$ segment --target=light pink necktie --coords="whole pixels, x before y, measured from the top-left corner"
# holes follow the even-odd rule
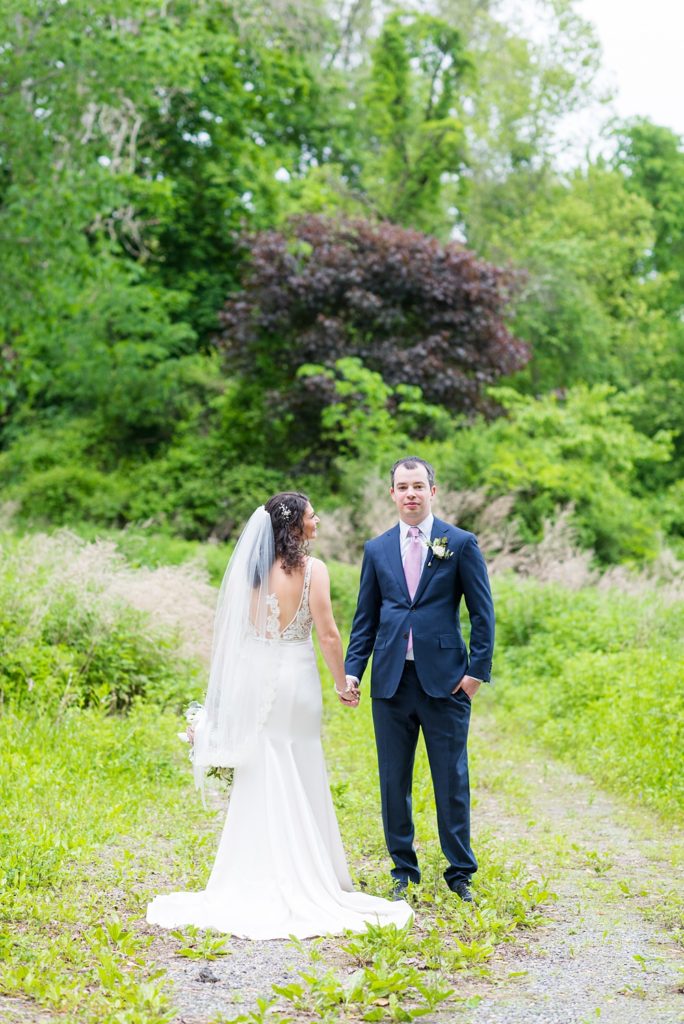
[[[418,527],[409,527],[408,533],[410,540],[404,559],[404,570],[409,594],[412,600],[418,587],[422,569],[422,544]],[[407,649],[407,653],[411,651],[413,646],[412,630],[410,629]]]

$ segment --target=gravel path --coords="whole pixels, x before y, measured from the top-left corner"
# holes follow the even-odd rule
[[[465,977],[456,983],[460,997],[480,996],[479,1006],[471,1010],[456,1004],[424,1019],[429,1024],[461,1021],[465,1024],[680,1024],[684,1021],[684,958],[662,927],[645,916],[668,891],[682,887],[684,855],[681,830],[669,829],[648,815],[630,809],[600,791],[592,782],[542,754],[510,745],[484,712],[474,720],[476,806],[473,814],[475,833],[486,829],[517,857],[525,856],[531,876],[548,879],[558,898],[547,910],[548,923],[529,932],[518,932],[514,941],[499,948],[489,963],[489,978]],[[173,955],[171,946],[157,931],[150,954],[175,982],[176,1024],[203,1024],[222,1015],[225,1020],[254,1008],[257,997],[268,995],[272,984],[285,984],[310,965],[305,953],[283,940],[256,943],[235,939],[228,940],[229,955],[211,962],[184,960]],[[323,944],[324,960],[336,961],[334,941]]]
[[[228,1019],[255,1007],[257,998],[270,997],[272,984],[286,984],[296,979],[297,973],[310,965],[307,956],[298,951],[285,939],[258,943],[240,939],[230,939],[227,947],[232,951],[228,955],[209,962],[162,956],[165,968],[175,987],[176,1024],[202,1024],[221,1014]]]
[[[36,1006],[34,1001],[20,997],[0,995],[0,1023],[5,1024],[56,1024],[58,1017]]]
[[[683,888],[681,829],[664,830],[663,824],[627,809],[595,787],[590,780],[532,750],[526,752],[525,760],[497,756],[497,772],[508,771],[524,791],[506,800],[485,788],[473,816],[480,825],[486,823],[503,844],[513,840],[528,851],[532,871],[548,877],[559,900],[548,909],[549,924],[500,949],[490,962],[492,978],[476,988],[482,999],[478,1007],[460,1017],[469,1024],[589,1024],[680,1024],[684,1019],[684,957],[661,927],[647,920],[642,909],[653,908],[668,890]],[[477,726],[482,744],[501,752],[501,737],[492,745],[492,723],[484,719]],[[628,823],[638,817],[642,820],[638,832]]]

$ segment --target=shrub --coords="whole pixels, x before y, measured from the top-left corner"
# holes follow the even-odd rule
[[[337,362],[355,359],[380,376],[386,386],[410,385],[420,390],[426,402],[459,412],[490,407],[484,387],[525,364],[529,354],[525,344],[512,337],[504,322],[511,285],[510,274],[482,261],[460,244],[441,245],[435,238],[391,224],[310,216],[293,219],[288,234],[267,231],[245,239],[251,265],[241,292],[230,297],[221,316],[222,331],[218,339],[231,375],[238,371],[248,387],[261,394],[264,407],[262,429],[279,452],[292,456],[292,425],[298,424],[297,448],[304,438],[310,463],[325,454],[324,466],[339,453],[333,445],[323,454],[317,442],[323,411],[340,401],[331,372]],[[299,376],[301,366],[314,363],[323,369],[316,375]]]
[[[135,608],[114,593],[113,583],[122,569],[109,547],[81,542],[63,532],[51,538],[39,535],[18,540],[6,537],[1,540],[2,568],[0,575],[0,700],[12,706],[54,707],[58,705],[103,706],[111,710],[126,710],[142,697],[163,706],[180,707],[199,691],[203,680],[197,662],[180,655],[182,640],[178,629]]]
[[[509,721],[536,740],[541,741],[605,784],[668,814],[681,815],[684,810],[684,781],[680,761],[684,738],[684,695],[680,686],[684,670],[684,601],[667,605],[655,589],[635,596],[589,588],[576,592],[511,577],[495,579],[498,634],[494,673],[498,684],[495,694]]]
[[[553,394],[539,399],[527,398],[507,388],[492,391],[508,414],[489,424],[481,422],[462,430],[451,440],[423,447],[425,456],[436,465],[440,483],[456,490],[481,486],[490,497],[513,493],[515,497],[513,512],[523,527],[524,540],[540,540],[544,521],[554,517],[558,508],[573,504],[573,523],[582,546],[593,549],[602,563],[651,560],[659,549],[659,513],[649,494],[642,494],[638,480],[638,468],[645,463],[667,462],[671,456],[670,435],[664,431],[650,439],[631,426],[625,396],[617,395],[612,387],[602,385],[590,388],[580,384],[561,397]]]
[[[42,472],[31,474],[14,490],[13,495],[19,502],[18,518],[37,524],[48,523],[56,525],[68,525],[82,521],[92,521],[108,525],[113,525],[122,521],[123,508],[126,502],[127,490],[122,480],[112,475],[107,475],[92,467],[69,464],[62,466],[55,466]]]
[[[163,456],[142,466],[134,475],[132,483],[132,496],[126,510],[127,518],[135,522],[153,521],[156,525],[188,539],[227,538],[238,532],[256,506],[287,485],[286,475],[259,464],[247,463],[232,455],[229,442],[223,444],[219,435],[193,437],[188,434],[173,444]]]

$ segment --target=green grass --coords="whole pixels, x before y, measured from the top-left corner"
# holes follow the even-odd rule
[[[532,741],[543,744],[603,785],[656,810],[665,816],[682,820],[684,809],[684,773],[681,769],[681,752],[684,747],[684,603],[666,604],[655,590],[637,597],[589,588],[576,592],[527,580],[509,578],[496,580],[495,591],[499,640],[494,665],[496,705],[503,717]]]
[[[129,616],[118,609],[104,615],[101,591],[86,584],[61,588],[62,563],[28,558],[36,553],[29,538],[7,545],[0,601],[6,624],[5,644],[23,642],[25,673],[6,679],[0,719],[0,951],[3,961],[0,993],[31,999],[37,1007],[84,1024],[160,1024],[173,1018],[171,985],[149,951],[151,933],[142,924],[147,903],[157,891],[204,886],[217,843],[217,815],[203,811],[194,791],[186,754],[176,735],[182,725],[175,708],[180,687],[195,697],[199,673],[175,658],[173,637],[164,645],[142,613]],[[476,838],[482,867],[478,878],[479,906],[475,910],[455,900],[443,881],[427,761],[421,749],[416,770],[415,804],[424,883],[412,896],[421,929],[384,929],[362,938],[330,940],[336,958],[356,966],[355,984],[342,992],[344,976],[317,969],[281,998],[298,1013],[314,1007],[320,1019],[334,1019],[343,1004],[348,1019],[407,1019],[442,1003],[459,971],[482,971],[497,942],[538,921],[547,890],[487,834]],[[353,874],[370,892],[389,893],[389,864],[382,837],[369,700],[353,713],[337,703],[328,674],[324,670],[325,740],[334,796]],[[221,953],[220,940],[183,933],[164,940],[174,944],[176,955],[208,960]],[[355,600],[357,571],[343,566],[333,575],[340,620],[349,621]],[[52,665],[57,649],[78,678],[77,699],[64,699],[62,675],[51,690]],[[56,579],[61,583],[50,615],[28,620]],[[150,685],[147,632],[156,646],[162,685]],[[22,566],[22,614],[13,614],[12,578],[19,579]],[[45,666],[40,687],[27,685],[41,658]],[[142,675],[149,685],[133,690],[123,684]],[[88,684],[97,663],[100,688]],[[108,568],[97,562],[97,580]],[[129,665],[125,678],[117,659]],[[108,672],[119,681],[106,686]],[[125,701],[109,699],[121,691]]]
[[[187,762],[181,756],[175,733],[178,726],[175,714],[140,704],[125,717],[107,715],[95,709],[68,709],[60,714],[5,713],[0,719],[0,747],[3,752],[3,771],[0,777],[0,945],[3,963],[0,992],[26,995],[39,1005],[68,1015],[67,1020],[158,1024],[171,1018],[167,984],[145,954],[150,939],[135,926],[144,911],[147,896],[170,875],[187,885],[200,885],[210,851],[202,839],[209,820],[189,791]]]
[[[49,700],[25,686],[15,701],[9,689],[0,716],[0,957],[4,960],[0,993],[22,996],[68,1020],[85,1024],[162,1024],[174,1016],[169,982],[149,953],[150,931],[141,925],[148,900],[159,890],[203,887],[213,858],[219,819],[203,810],[193,791],[187,759],[176,735],[181,723],[172,709],[184,687],[194,697],[201,675],[175,658],[173,637],[157,648],[162,666],[159,684],[127,689],[127,680],[149,678],[144,615],[84,616],[87,587],[56,603],[51,628],[26,629],[25,669],[43,666]],[[499,643],[495,668],[497,686],[486,695],[490,706],[522,735],[547,745],[605,783],[670,815],[681,809],[681,782],[675,764],[681,744],[681,606],[663,607],[656,597],[637,600],[588,590],[578,594],[519,580],[497,580]],[[423,884],[411,893],[419,925],[402,931],[385,929],[308,946],[312,968],[278,995],[288,1014],[323,1020],[408,1020],[468,995],[459,979],[483,972],[496,945],[539,921],[552,895],[538,875],[531,878],[524,849],[503,848],[494,834],[476,828],[473,842],[478,856],[477,909],[454,900],[444,884],[427,760],[421,744],[416,762],[414,805]],[[355,883],[379,894],[389,894],[389,864],[383,841],[368,693],[357,710],[344,709],[335,699],[329,675],[322,670],[325,713],[324,739],[333,794]],[[32,610],[50,573],[48,567],[19,576],[24,551],[19,540],[4,562],[0,600],[5,636],[16,638],[23,620],[16,607]],[[57,649],[70,665],[98,643],[109,653],[105,660],[89,657],[80,684],[95,663],[100,673],[90,701],[50,698],[51,658]],[[355,605],[358,569],[332,565],[333,593],[340,625],[347,629]],[[215,938],[185,934],[170,938],[178,954],[205,960],[222,953]],[[117,651],[129,667],[123,702],[112,701],[108,676],[118,673]],[[138,564],[164,564],[166,539],[132,558]],[[261,1008],[242,1015],[243,1020],[279,1019],[268,1011],[275,993],[265,993]],[[477,799],[480,759],[473,758],[472,788]],[[338,967],[354,968],[351,982]]]

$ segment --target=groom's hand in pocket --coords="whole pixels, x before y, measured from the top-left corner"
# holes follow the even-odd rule
[[[465,674],[459,683],[452,693],[456,693],[461,689],[464,691],[469,700],[472,700],[481,686],[481,680],[475,678]]]

